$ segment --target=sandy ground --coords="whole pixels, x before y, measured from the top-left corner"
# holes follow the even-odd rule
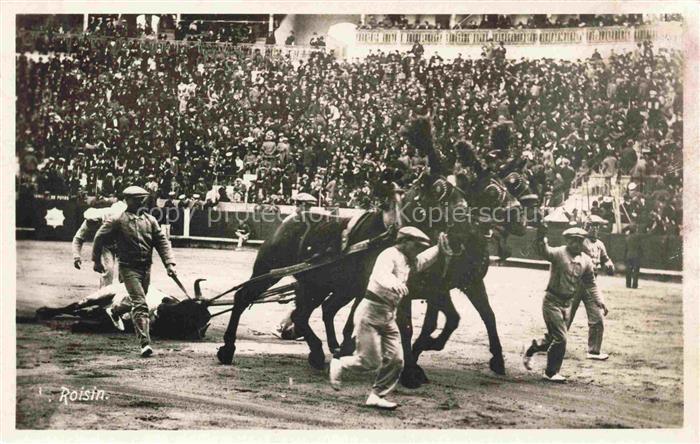
[[[585,311],[580,311],[573,325],[563,372],[570,378],[566,385],[553,385],[540,380],[546,357],[537,355],[533,373],[522,368],[520,355],[530,340],[543,334],[541,303],[547,276],[546,271],[492,267],[485,278],[503,346],[508,375],[500,378],[487,370],[489,354],[485,327],[464,295],[452,294],[462,321],[444,351],[424,353],[420,362],[432,382],[416,390],[400,388],[391,396],[402,405],[395,412],[378,412],[363,405],[373,377],[359,374],[345,379],[341,393],[331,390],[325,372],[312,371],[306,362],[307,344],[277,340],[271,333],[289,307],[281,304],[261,304],[243,313],[235,366],[219,366],[214,353],[221,342],[228,315],[215,318],[204,342],[156,341],[156,356],[146,361],[138,357],[136,339],[130,335],[74,334],[37,324],[17,325],[17,429],[39,429],[367,428],[372,429],[427,428],[670,428],[683,426],[683,346],[681,285],[642,281],[638,290],[626,290],[623,277],[601,277],[599,281],[611,311],[606,320],[604,349],[612,355],[607,363],[585,360],[587,333]],[[65,305],[97,288],[97,276],[87,261],[82,271],[73,270],[69,243],[19,241],[17,253],[17,316],[29,316],[42,305]],[[188,287],[198,277],[205,277],[204,294],[213,294],[248,278],[256,250],[175,249],[180,277]],[[63,390],[104,390],[104,399],[70,402],[60,401]],[[159,262],[153,268],[152,285],[171,294],[181,296]],[[414,325],[419,329],[425,305],[414,301]],[[312,326],[321,338],[325,336],[319,311],[312,316]],[[339,330],[349,313],[347,308],[340,312],[336,321]]]

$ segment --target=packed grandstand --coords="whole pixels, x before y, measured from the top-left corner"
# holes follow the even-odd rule
[[[391,172],[391,179],[405,186],[418,176],[427,163],[402,141],[400,127],[414,114],[430,114],[437,144],[445,159],[455,159],[454,146],[460,138],[469,141],[485,159],[494,159],[494,134],[502,130],[507,138],[507,156],[524,159],[531,186],[545,206],[558,207],[594,173],[610,182],[622,175],[630,177],[617,202],[608,186],[593,194],[589,211],[613,222],[617,203],[624,208],[625,222],[634,222],[649,232],[679,234],[681,223],[683,117],[682,53],[642,42],[633,50],[575,60],[506,57],[507,48],[484,51],[481,58],[444,58],[438,53],[424,53],[419,43],[409,50],[377,50],[362,58],[344,59],[327,50],[318,50],[302,60],[264,51],[229,52],[223,56],[206,54],[195,42],[153,44],[144,40],[123,38],[118,35],[94,37],[96,27],[67,44],[49,32],[16,55],[17,108],[16,119],[17,186],[20,198],[40,194],[110,198],[128,185],[142,184],[160,198],[207,196],[210,204],[229,201],[286,205],[299,192],[311,193],[323,206],[368,208],[374,204],[373,185]]]

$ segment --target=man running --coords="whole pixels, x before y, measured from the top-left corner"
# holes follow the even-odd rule
[[[536,353],[547,351],[547,365],[543,378],[548,381],[561,383],[566,382],[566,378],[559,373],[562,365],[566,350],[567,334],[567,325],[573,296],[581,284],[597,304],[607,315],[607,309],[596,283],[593,263],[590,257],[583,253],[583,241],[589,234],[581,228],[569,228],[563,234],[567,245],[558,247],[550,247],[545,236],[545,226],[541,225],[538,230],[537,237],[537,246],[541,255],[551,263],[549,280],[542,306],[544,320],[547,328],[547,333],[542,341],[533,340],[523,358],[523,364],[528,370],[532,370],[531,363],[532,356]]]
[[[408,295],[407,283],[410,272],[420,272],[431,266],[437,260],[440,250],[439,246],[430,247],[430,238],[416,227],[403,227],[398,232],[396,245],[386,249],[378,256],[373,269],[365,296],[359,304],[354,316],[354,330],[353,335],[356,339],[356,350],[353,355],[332,359],[330,366],[330,383],[334,389],[339,390],[343,372],[348,370],[363,371],[377,371],[375,381],[366,402],[367,406],[391,410],[395,409],[399,404],[386,400],[385,396],[394,390],[403,369],[403,354],[400,335],[396,322],[397,307],[403,298]],[[441,240],[447,236],[441,233]]]
[[[117,250],[120,262],[120,276],[128,291],[131,302],[131,314],[136,334],[140,342],[142,358],[154,354],[150,344],[149,323],[149,314],[146,296],[150,282],[150,272],[153,248],[157,250],[165,266],[169,276],[176,276],[175,263],[169,242],[163,233],[154,217],[147,213],[146,202],[150,196],[147,190],[137,186],[130,186],[124,190],[123,195],[127,205],[126,210],[116,218],[108,218],[96,234],[93,250],[94,271],[102,273],[104,269],[101,259],[102,250],[107,239],[113,236],[116,240]]]

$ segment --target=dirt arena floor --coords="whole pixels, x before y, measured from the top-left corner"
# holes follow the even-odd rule
[[[306,343],[282,341],[270,334],[288,309],[288,305],[268,304],[255,306],[242,315],[235,366],[219,366],[214,353],[221,342],[228,315],[215,318],[205,340],[198,342],[156,341],[154,358],[145,360],[138,357],[136,339],[130,335],[74,334],[37,324],[17,324],[17,429],[76,429],[349,428],[390,429],[413,428],[675,428],[683,425],[683,360],[682,285],[641,280],[639,290],[627,290],[623,278],[603,276],[599,281],[611,311],[606,320],[604,349],[612,355],[607,363],[585,360],[587,329],[585,311],[579,311],[573,326],[562,373],[570,378],[566,385],[552,385],[541,380],[546,357],[538,354],[533,373],[524,370],[520,355],[530,340],[543,334],[541,303],[548,272],[528,269],[491,267],[486,282],[504,350],[508,375],[500,378],[488,370],[489,353],[485,328],[465,296],[455,291],[453,296],[462,321],[443,351],[424,353],[420,362],[432,382],[416,390],[400,388],[391,397],[402,405],[395,412],[378,412],[363,405],[373,377],[364,374],[346,378],[341,392],[332,391],[325,372],[312,371],[306,361]],[[69,243],[19,241],[17,253],[17,316],[31,316],[39,306],[68,304],[95,290],[98,280],[88,261],[80,271],[73,269]],[[239,250],[175,249],[180,277],[187,286],[204,276],[204,294],[213,294],[248,278],[256,250]],[[104,400],[60,403],[62,390],[104,390]],[[152,285],[173,295],[181,296],[159,261],[153,266]],[[425,305],[414,301],[414,325],[419,329]],[[322,339],[325,335],[319,311],[312,316],[312,326]],[[347,317],[348,307],[335,318],[339,330]]]

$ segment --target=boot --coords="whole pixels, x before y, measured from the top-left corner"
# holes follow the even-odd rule
[[[133,319],[134,327],[135,332],[140,342],[142,357],[146,352],[145,356],[149,356],[154,352],[150,346],[150,336],[149,327],[150,321],[148,317],[140,317]]]

